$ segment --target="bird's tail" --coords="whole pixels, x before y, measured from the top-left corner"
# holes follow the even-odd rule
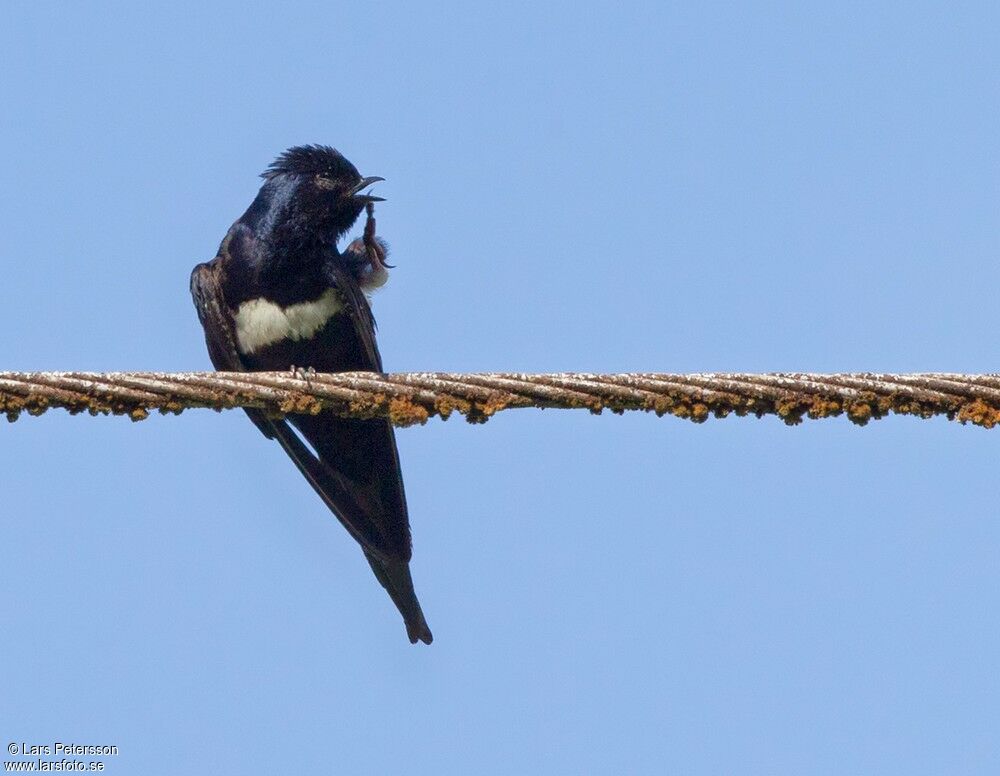
[[[380,559],[365,551],[365,555],[377,579],[386,590],[403,617],[410,643],[421,641],[426,644],[431,644],[433,637],[427,624],[416,596],[408,562]]]

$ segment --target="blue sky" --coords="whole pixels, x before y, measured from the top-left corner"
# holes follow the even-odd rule
[[[1000,654],[996,432],[898,416],[858,429],[842,418],[789,428],[772,418],[688,423],[670,418],[517,410],[476,428],[456,419],[398,432],[414,535],[414,577],[436,643],[414,648],[359,551],[287,461],[240,413],[194,412],[142,422],[51,413],[0,428],[3,551],[0,572],[3,742],[117,744],[107,773],[942,773],[996,773],[1000,767]],[[12,4],[3,9],[0,147],[2,369],[184,370],[210,368],[186,283],[256,193],[259,173],[281,149],[307,141],[333,144],[380,184],[379,226],[399,267],[374,301],[388,370],[661,371],[995,371],[1000,197],[998,8],[994,3],[862,3],[456,4],[289,3],[262,12],[243,4]]]

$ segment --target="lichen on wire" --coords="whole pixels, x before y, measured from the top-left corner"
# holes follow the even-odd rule
[[[1000,422],[1000,375],[843,373],[839,374],[772,373],[768,374],[720,373],[673,374],[657,373],[602,374],[582,373],[523,374],[519,373],[314,373],[298,372],[227,373],[219,372],[160,373],[156,372],[0,372],[0,410],[13,422],[23,413],[36,416],[56,406],[74,413],[127,415],[134,420],[144,419],[153,411],[175,414],[189,408],[256,408],[274,416],[328,412],[359,418],[386,417],[399,426],[422,424],[435,415],[445,419],[457,412],[472,422],[484,422],[500,410],[516,408],[577,408],[597,412],[645,411],[702,422],[710,417],[775,415],[790,425],[805,419],[845,415],[860,426],[894,412],[928,418],[936,415],[989,428]]]

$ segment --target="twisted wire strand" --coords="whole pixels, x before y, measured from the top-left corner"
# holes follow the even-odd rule
[[[245,373],[209,372],[162,373],[158,372],[0,372],[0,410],[13,422],[23,413],[36,416],[55,406],[73,413],[122,414],[141,421],[153,410],[166,414],[198,407],[220,410],[235,407],[257,408],[273,416],[329,410],[344,416],[363,418],[386,417],[399,426],[419,424],[436,415],[446,419],[456,411],[472,422],[483,422],[501,410],[516,408],[583,408],[592,412],[640,410],[702,422],[711,416],[776,415],[788,424],[843,414],[860,425],[894,412],[928,418],[937,415],[990,428],[1000,422],[1000,375],[847,373],[841,374],[776,373],[616,374],[564,373],[538,374],[504,373],[459,374],[447,373],[306,373],[302,371]]]

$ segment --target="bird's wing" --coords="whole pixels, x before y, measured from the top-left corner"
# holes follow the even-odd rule
[[[244,410],[266,437],[276,439],[329,509],[361,545],[374,573],[402,614],[410,641],[433,641],[415,594],[408,566],[411,555],[411,543],[406,504],[393,428],[387,420],[342,418],[329,413],[289,416],[299,431],[314,450],[310,450],[286,419],[269,418],[258,409]],[[191,278],[191,290],[213,365],[221,371],[249,371],[236,346],[235,321],[222,291],[224,263],[222,256],[194,268]],[[339,335],[356,339],[357,367],[381,372],[382,365],[374,335],[375,322],[366,299],[350,272],[333,271],[331,279],[338,287],[348,311],[337,327]]]
[[[222,290],[221,277],[223,270],[221,260],[217,256],[215,260],[197,265],[191,273],[190,288],[199,319],[203,327],[211,361],[218,371],[245,371],[245,366],[240,358],[236,345],[234,326],[231,314],[228,310]]]
[[[337,289],[345,306],[345,311],[350,319],[354,335],[360,345],[361,359],[365,364],[364,371],[383,372],[382,362],[375,338],[376,323],[367,299],[353,272],[340,257],[334,257],[326,263],[325,267],[328,281]]]
[[[236,372],[247,371],[236,346],[236,337],[233,318],[226,303],[222,288],[223,263],[220,256],[212,261],[197,265],[192,272],[190,286],[192,297],[203,328],[210,358],[216,370]],[[262,433],[268,438],[275,438],[272,422],[260,410],[245,408],[246,413]]]
[[[303,472],[323,499],[366,550],[377,558],[406,562],[411,558],[411,541],[407,509],[394,432],[388,420],[342,418],[326,411],[316,415],[291,415],[289,420],[318,454],[317,468],[325,474],[325,482],[340,485],[336,490],[318,486],[316,472]],[[341,369],[381,372],[382,364],[375,337],[375,323],[369,304],[352,270],[336,255],[327,262],[327,279],[341,297],[344,307],[327,330],[338,351],[350,355]],[[299,457],[289,452],[298,464]]]
[[[246,408],[245,412],[266,437],[276,439],[323,501],[364,549],[377,558],[408,561],[411,555],[411,543],[406,504],[394,435],[389,421],[342,418],[328,412],[317,415],[291,415],[287,419],[269,418],[261,410]],[[235,322],[223,294],[224,261],[218,259],[195,267],[191,277],[191,292],[203,327],[212,364],[220,371],[251,371],[236,347]],[[381,363],[374,337],[374,321],[363,293],[346,271],[338,286],[351,312],[338,327],[340,336],[357,337],[358,367],[378,371]],[[289,421],[295,426],[317,454],[305,445]]]

